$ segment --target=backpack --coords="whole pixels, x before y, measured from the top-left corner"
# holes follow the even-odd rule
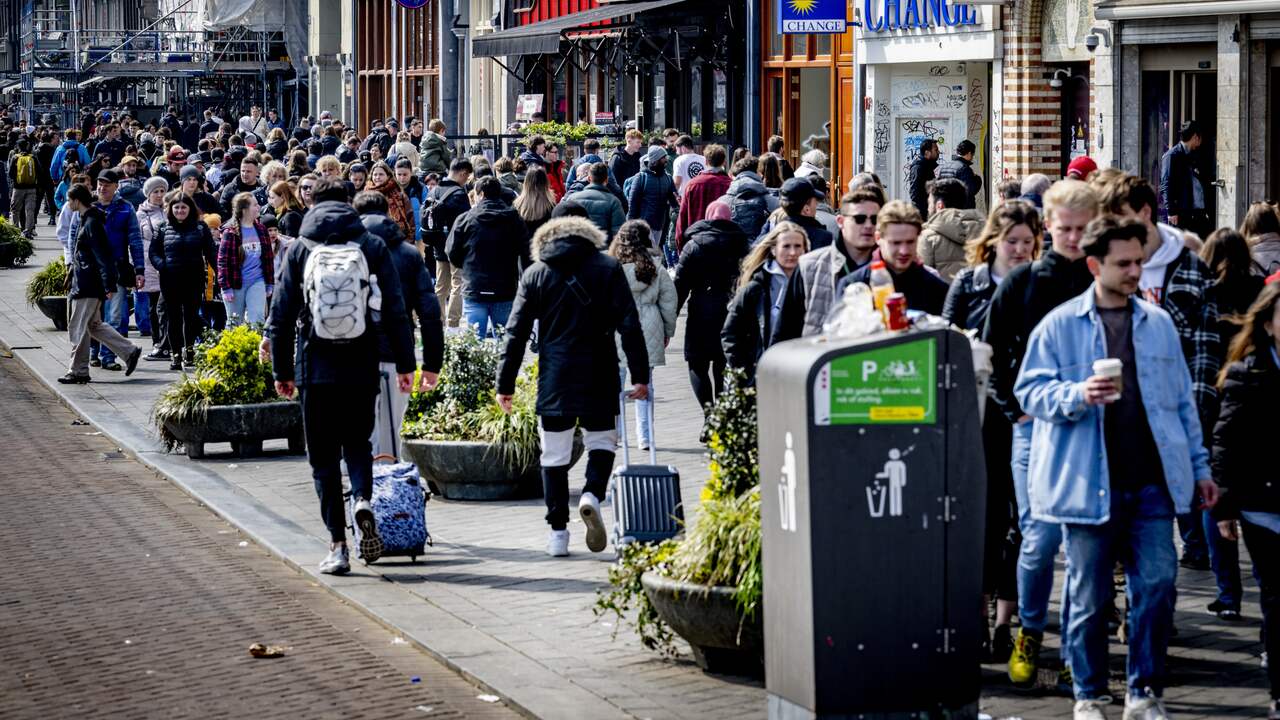
[[[304,267],[303,289],[304,299],[312,318],[312,333],[315,337],[336,342],[348,342],[362,337],[366,331],[366,317],[370,311],[380,311],[380,295],[360,244],[355,242],[341,244],[323,245],[303,238],[310,252]]]
[[[35,160],[34,156],[28,153],[18,155],[16,162],[16,174],[15,185],[34,185],[37,183],[35,167]]]
[[[465,192],[461,187],[453,186],[446,186],[441,192],[438,188],[429,194],[422,212],[422,218],[421,226],[424,232],[447,236],[453,223],[457,218],[457,214],[451,214],[448,208],[443,207],[450,197],[457,193]]]
[[[758,238],[768,218],[769,213],[767,200],[763,196],[754,194],[749,195],[735,194],[730,202],[731,220],[741,228],[748,238]]]

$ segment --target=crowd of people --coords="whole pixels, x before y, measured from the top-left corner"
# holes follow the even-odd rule
[[[91,367],[131,374],[143,355],[127,338],[131,320],[152,345],[145,358],[185,369],[204,329],[263,323],[278,392],[301,398],[313,475],[332,542],[322,572],[348,571],[340,461],[346,460],[366,557],[380,552],[370,506],[371,449],[396,454],[397,422],[375,426],[375,405],[386,402],[402,418],[405,392],[433,387],[441,365],[444,333],[472,331],[503,343],[496,401],[510,410],[517,372],[535,334],[549,555],[568,555],[568,481],[575,425],[585,432],[587,485],[578,504],[592,552],[606,545],[600,509],[617,442],[617,399],[630,377],[639,447],[651,445],[652,376],[686,311],[684,352],[692,395],[706,409],[723,390],[726,367],[740,368],[751,382],[761,357],[774,343],[818,335],[847,288],[885,270],[910,310],[940,316],[993,347],[993,371],[983,431],[988,487],[984,589],[995,610],[986,651],[1020,687],[1036,684],[1057,555],[1065,545],[1067,580],[1062,597],[1059,684],[1075,698],[1075,718],[1106,717],[1108,633],[1122,633],[1129,645],[1125,718],[1166,718],[1160,699],[1178,566],[1213,571],[1219,594],[1206,610],[1227,621],[1240,619],[1242,591],[1237,537],[1249,546],[1266,624],[1280,617],[1280,569],[1269,558],[1280,543],[1280,497],[1262,472],[1268,411],[1280,398],[1280,212],[1267,202],[1252,205],[1241,227],[1199,234],[1204,199],[1179,190],[1186,152],[1171,149],[1162,186],[1079,157],[1057,183],[1042,174],[1000,182],[990,212],[978,211],[984,182],[974,169],[974,143],[961,141],[949,160],[928,140],[907,175],[908,196],[897,200],[873,173],[857,174],[844,189],[828,186],[825,153],[809,150],[793,170],[781,138],[771,138],[763,155],[705,144],[671,128],[650,138],[633,129],[611,151],[589,138],[578,155],[540,136],[529,136],[516,157],[455,153],[440,120],[375,121],[364,137],[326,114],[290,129],[256,107],[237,120],[206,111],[203,124],[182,122],[173,111],[154,122],[97,112],[76,128],[33,127],[8,131],[10,209],[25,232],[33,232],[37,205],[45,203],[71,268],[71,362],[62,383],[88,383]],[[377,307],[332,308],[313,290],[314,274],[377,285]],[[1178,147],[1193,151],[1200,131],[1191,124]],[[339,410],[350,421],[336,426],[318,420]],[[1273,697],[1280,697],[1280,670],[1269,669]],[[1184,542],[1180,560],[1173,543],[1175,521]],[[423,359],[413,352],[415,315]]]

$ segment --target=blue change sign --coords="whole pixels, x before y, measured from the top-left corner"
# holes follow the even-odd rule
[[[981,15],[976,8],[964,2],[953,0],[864,0],[863,27],[864,32],[881,32],[906,29],[923,29],[981,24]]]
[[[427,4],[428,0],[396,0],[402,6],[409,9],[419,9]]]
[[[779,24],[781,34],[843,34],[847,27],[847,0],[779,0]]]

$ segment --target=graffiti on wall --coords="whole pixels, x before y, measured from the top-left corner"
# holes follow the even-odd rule
[[[876,156],[882,156],[890,150],[890,109],[887,103],[877,101],[876,108],[873,138],[873,149]]]
[[[901,184],[900,197],[909,197],[909,189],[905,186],[909,168],[919,159],[921,143],[927,139],[937,141],[945,154],[948,143],[948,137],[950,126],[950,119],[941,117],[932,118],[900,118],[897,123],[900,153],[900,167],[902,171],[898,176]]]
[[[963,64],[955,66],[935,66],[930,71],[937,71],[939,67],[950,68],[947,75],[926,77],[902,77],[894,79],[891,89],[894,106],[899,112],[918,113],[934,111],[942,111],[948,113],[963,110],[968,99],[963,71],[957,76],[957,69],[963,70]]]

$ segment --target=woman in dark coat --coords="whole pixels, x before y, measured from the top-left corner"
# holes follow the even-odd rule
[[[738,289],[721,332],[721,342],[728,366],[745,370],[746,380],[753,385],[759,358],[773,342],[772,329],[776,326],[787,284],[798,265],[800,256],[808,251],[808,239],[802,227],[788,222],[781,222],[765,235],[743,262],[738,282]]]
[[[960,271],[951,284],[944,303],[942,317],[963,331],[981,329],[985,323],[993,295],[1002,278],[1015,268],[1037,258],[1042,242],[1043,229],[1039,213],[1030,202],[1010,199],[992,211],[982,232],[966,245],[967,267]],[[988,481],[983,592],[997,599],[996,626],[988,647],[990,659],[1008,658],[1012,651],[1011,620],[1017,610],[1016,567],[1019,547],[1009,539],[1015,516],[1012,472],[1010,462],[1012,451],[1012,427],[992,398],[988,396],[984,415],[983,434]]]
[[[684,353],[694,394],[705,411],[723,389],[723,377],[726,361],[719,335],[724,326],[742,258],[748,253],[749,241],[739,226],[731,220],[731,211],[727,204],[716,200],[707,209],[707,219],[696,222],[686,230],[686,242],[676,267],[674,279],[678,294],[680,307],[689,306],[684,345]]]
[[[1212,512],[1221,537],[1234,542],[1242,530],[1260,589],[1264,641],[1269,659],[1268,676],[1272,701],[1270,717],[1276,717],[1280,708],[1280,632],[1273,626],[1280,616],[1280,483],[1275,482],[1275,415],[1280,399],[1280,282],[1274,281],[1267,285],[1246,314],[1241,330],[1230,343],[1227,359],[1219,379],[1221,407],[1213,433],[1212,467],[1214,479],[1222,489],[1221,499]]]
[[[182,370],[184,359],[189,368],[194,362],[194,346],[202,331],[199,311],[204,298],[206,274],[206,264],[216,267],[217,252],[212,235],[207,225],[198,219],[198,211],[191,197],[180,191],[170,193],[166,201],[166,221],[153,236],[148,258],[159,273],[161,292],[167,310],[169,326],[167,335],[172,369]]]

